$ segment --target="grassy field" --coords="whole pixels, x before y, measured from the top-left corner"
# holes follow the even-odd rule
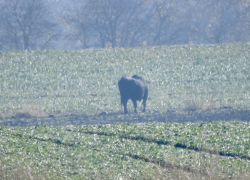
[[[0,114],[3,116],[12,116],[18,112],[29,111],[40,116],[63,114],[96,114],[104,112],[113,113],[121,111],[117,82],[122,75],[131,76],[134,74],[138,74],[144,77],[148,82],[150,93],[149,92],[148,111],[151,112],[157,111],[164,112],[170,109],[184,109],[189,105],[195,104],[201,108],[205,109],[210,106],[219,107],[223,106],[237,108],[249,109],[249,90],[250,44],[242,43],[234,44],[190,46],[189,45],[177,46],[147,47],[143,48],[127,49],[122,48],[114,49],[85,50],[71,51],[48,51],[18,52],[0,53],[0,77],[1,81],[0,88]]]
[[[56,127],[41,126],[23,127],[11,127],[5,126],[0,128],[1,140],[0,151],[2,155],[1,161],[5,164],[2,168],[3,173],[1,179],[8,179],[13,172],[21,171],[28,177],[39,176],[39,174],[45,175],[47,179],[160,179],[234,179],[249,179],[250,165],[250,126],[249,122],[230,121],[230,122],[221,121],[216,122],[196,123],[117,123],[105,125],[74,126],[72,125]],[[16,166],[19,161],[27,163],[20,171],[20,166]]]
[[[249,129],[250,111],[249,76],[250,62],[250,43],[235,43],[233,44],[165,46],[157,47],[127,48],[61,51],[0,52],[0,142],[0,179],[13,179],[16,173],[22,179],[96,179],[236,179],[249,179],[250,149],[249,145],[250,133]],[[135,74],[141,75],[147,81],[149,88],[149,96],[146,113],[133,114],[132,103],[127,104],[130,114],[124,115],[121,107],[117,83],[121,76],[131,76]]]

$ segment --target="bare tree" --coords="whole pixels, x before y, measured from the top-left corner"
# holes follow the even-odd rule
[[[32,49],[49,47],[51,41],[59,36],[59,34],[56,28],[57,25],[51,21],[50,13],[48,8],[44,0],[13,0],[4,2],[1,8],[1,15],[2,19],[1,26],[1,38],[5,45],[10,49],[23,49],[27,50]]]
[[[216,43],[231,42],[243,40],[242,35],[245,34],[247,28],[245,19],[247,10],[250,4],[244,0],[223,0],[219,1],[212,0],[201,3],[194,13],[196,17],[200,17],[197,22],[203,25],[199,28],[201,32],[199,38],[198,36],[199,43]]]
[[[93,0],[14,0],[8,1],[4,0],[0,0],[0,45],[0,49],[6,50],[15,49],[34,49],[38,48],[43,49],[56,47],[70,49],[74,48],[107,47],[131,47],[145,45],[153,45],[197,43],[218,43],[240,41],[246,41],[250,39],[250,0],[209,0],[207,1],[197,0]],[[61,31],[63,31],[63,38],[61,38]]]
[[[152,12],[153,10],[154,15],[151,25],[153,40],[153,45],[172,44],[174,44],[175,40],[180,36],[180,34],[183,24],[183,20],[180,16],[185,12],[182,8],[185,1],[165,0],[153,0],[153,7]]]
[[[103,48],[109,46],[113,47],[122,46],[129,46],[136,43],[135,41],[139,39],[139,34],[144,32],[142,26],[146,27],[147,17],[145,13],[142,9],[146,4],[147,2],[143,0],[87,0],[83,1],[75,0],[73,4],[71,2],[71,10],[64,14],[64,18],[69,26],[77,29],[77,31],[72,31],[71,37],[76,40],[80,40],[84,47],[88,47],[92,46],[97,47],[101,47]],[[136,40],[132,39],[136,37]],[[73,5],[76,4],[77,2],[77,6]]]
[[[219,1],[213,0],[206,1],[196,0],[181,0],[177,1],[173,0],[87,0],[71,0],[72,9],[66,13],[69,18],[65,18],[70,31],[68,35],[69,39],[81,42],[82,48],[95,47],[130,47],[144,45],[182,44],[191,43],[213,43],[230,42],[244,39],[249,29],[249,19],[247,22],[250,1],[240,0],[223,0]]]
[[[65,28],[64,34],[64,38],[72,48],[88,48],[94,46],[93,41],[94,37],[92,37],[91,30],[90,30],[92,22],[91,21],[91,15],[87,6],[86,0],[70,0],[72,1],[68,1],[64,4],[66,4],[65,8],[61,16],[62,21]]]

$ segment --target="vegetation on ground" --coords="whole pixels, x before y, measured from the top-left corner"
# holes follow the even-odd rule
[[[226,107],[249,109],[249,80],[250,54],[250,43],[235,43],[233,44],[198,45],[163,46],[159,47],[100,49],[91,50],[53,51],[27,51],[0,53],[0,76],[1,80],[0,89],[0,114],[4,117],[12,116],[19,112],[29,112],[33,116],[41,116],[76,113],[74,114],[98,114],[104,112],[108,113],[121,111],[118,87],[117,82],[122,75],[131,76],[135,74],[141,75],[147,82],[149,86],[149,100],[147,104],[148,113],[157,111],[164,112],[170,109],[194,109],[203,110]],[[131,109],[133,103],[129,103]]]
[[[250,151],[249,146],[250,132],[249,130],[250,126],[249,122],[231,121],[233,122],[217,121],[218,122],[195,123],[118,123],[103,125],[75,126],[72,125],[59,127],[34,126],[32,127],[1,127],[0,131],[1,135],[1,142],[0,149],[2,156],[2,161],[8,166],[14,166],[17,160],[26,162],[28,166],[32,167],[33,173],[44,174],[50,179],[56,178],[77,179],[141,179],[149,177],[155,177],[157,172],[172,171],[181,171],[188,176],[188,174],[194,176],[208,178],[215,177],[223,179],[234,178],[240,177],[250,171]],[[161,176],[170,176],[175,174],[168,173]]]
[[[35,177],[49,179],[179,179],[249,179],[249,164],[250,158],[249,135],[249,93],[250,43],[235,43],[233,44],[201,45],[189,45],[133,48],[127,48],[61,51],[40,51],[0,52],[0,126],[0,172],[4,172],[0,179],[10,179],[14,177],[9,174],[12,170],[16,172],[25,172],[18,177],[30,178]],[[147,81],[149,88],[149,96],[146,113],[132,114],[133,109],[131,101],[128,105],[129,115],[124,115],[121,107],[117,82],[122,75],[130,76],[134,74],[140,75]]]

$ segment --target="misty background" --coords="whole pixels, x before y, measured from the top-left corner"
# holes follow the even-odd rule
[[[9,0],[0,0],[0,50],[4,51],[15,50],[58,49],[77,49],[94,48],[117,47],[127,47],[150,46],[165,45],[188,44],[204,44],[225,43],[250,40],[250,0],[209,0],[205,1],[201,0],[141,0]]]

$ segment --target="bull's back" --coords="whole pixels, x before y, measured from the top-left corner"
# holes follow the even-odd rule
[[[118,82],[118,83],[120,94],[122,97],[131,98],[133,100],[138,100],[147,99],[148,91],[146,83],[141,79],[137,79],[128,77],[122,77]]]

